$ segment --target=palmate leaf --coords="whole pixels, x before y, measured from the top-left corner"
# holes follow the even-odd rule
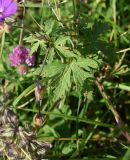
[[[60,54],[62,54],[60,55],[66,58],[72,58],[77,57],[77,56],[74,51],[75,50],[73,50],[66,46],[66,44],[68,44],[72,46],[73,46],[73,43],[70,37],[68,36],[60,36],[55,42],[54,44],[55,48],[56,51]]]
[[[56,46],[65,45],[67,41],[71,41],[69,36],[63,36],[59,37],[55,42],[54,45]]]
[[[56,46],[56,50],[58,50],[61,55],[67,58],[73,58],[77,56],[78,55],[74,54],[75,53],[68,48],[69,47],[66,47],[62,46],[64,47],[60,46]]]
[[[89,101],[93,100],[93,88],[89,85],[87,84],[91,83],[89,81],[90,79],[94,79],[94,76],[92,72],[89,72],[82,69],[85,67],[80,68],[82,67],[79,67],[79,63],[75,62],[77,63],[75,63],[72,65],[73,77],[74,82],[76,86],[76,92],[81,95],[81,94],[85,94],[84,95],[87,99]],[[87,68],[89,68],[88,65]]]
[[[50,77],[50,78],[54,76],[58,76],[57,75],[62,73],[66,65],[58,61],[54,61],[56,62],[53,62],[45,66],[43,72],[43,76],[46,77]]]
[[[71,85],[70,78],[71,74],[71,70],[69,66],[69,65],[64,64],[59,61],[54,61],[56,62],[53,62],[49,64],[47,64],[44,68],[42,75],[44,77],[46,77],[50,79],[52,83],[51,84],[54,91],[54,101],[55,101],[66,94],[64,93],[70,90],[69,89]]]
[[[71,79],[70,81],[71,74],[71,70],[70,65],[67,65],[57,61],[58,62],[54,62],[50,64],[46,65],[43,71],[43,77],[47,77],[50,78],[53,83],[54,89],[54,94],[55,98],[54,99],[56,100],[60,98],[65,95],[66,92],[68,92],[71,86]]]
[[[88,25],[83,28],[81,28],[84,35],[86,35],[85,39],[86,39],[88,43],[93,43],[93,42],[98,40],[99,38],[100,37],[105,34],[109,32],[110,28],[110,25],[107,23],[99,21],[95,21],[93,25],[92,23],[88,28]]]
[[[59,82],[54,92],[56,99],[57,99],[65,95],[66,92],[68,92],[71,86],[71,67],[69,66],[67,66],[64,71],[62,76],[61,77]]]
[[[41,38],[41,34],[36,34],[34,35],[30,34],[30,36],[23,39],[26,41],[26,42],[31,44],[31,53],[33,53],[37,51],[39,47],[46,48],[46,46],[45,42],[43,38],[41,40],[40,36]]]
[[[84,54],[88,54],[92,55],[93,52],[94,54],[100,52],[103,54],[104,59],[108,61],[110,64],[114,64],[117,58],[117,54],[115,54],[115,50],[112,43],[111,44],[109,40],[108,42],[108,38],[107,35],[110,31],[111,25],[108,23],[103,22],[99,21],[95,21],[93,25],[92,23],[91,26],[88,26],[88,25],[83,28],[81,28],[81,32],[82,34],[80,35],[83,35],[82,38],[84,44],[83,44],[85,48],[85,50]]]
[[[80,89],[81,91],[85,81],[90,79],[94,79],[94,74],[96,70],[98,70],[99,67],[102,62],[97,56],[94,57],[85,57],[87,58],[82,57],[78,57],[77,59],[78,60],[74,62],[71,68],[72,68],[73,76],[73,78],[78,90]]]
[[[91,58],[89,57],[83,58],[79,57],[77,60],[76,64],[81,67],[85,69],[86,70],[90,71],[90,68],[97,69],[98,69],[100,62],[101,64],[101,60],[100,60],[96,57]]]
[[[90,58],[90,57],[85,58],[83,57],[77,56],[77,57],[72,60],[72,61],[68,63],[64,63],[64,64],[59,61],[56,61],[46,65],[43,70],[43,74],[42,72],[43,77],[48,77],[51,81],[53,83],[51,83],[54,95],[54,101],[58,100],[58,99],[62,98],[70,91],[72,84],[76,86],[76,90],[83,93],[84,92],[88,91],[87,94],[87,95],[91,97],[92,94],[92,90],[89,88],[84,91],[83,89],[84,87],[84,83],[89,83],[90,78],[91,80],[94,79],[94,72],[99,68],[99,64],[101,61],[97,59],[97,57]],[[88,93],[91,92],[91,94]],[[91,99],[93,98],[89,98]]]
[[[95,38],[97,38],[101,35],[102,35],[106,33],[110,30],[110,25],[107,23],[99,21],[95,21],[93,27],[93,31]]]
[[[32,53],[36,52],[41,44],[40,40],[39,42],[38,40],[35,44],[34,42],[31,48],[31,53]]]
[[[89,78],[93,78],[93,74],[92,76],[91,72],[88,72],[84,70],[80,67],[78,66],[77,62],[74,62],[71,66],[72,71],[73,75],[73,78],[75,83],[77,87],[80,86],[81,87],[86,79]]]
[[[44,29],[46,34],[49,35],[52,31],[56,22],[55,20],[51,19],[50,19],[46,21],[45,24]]]

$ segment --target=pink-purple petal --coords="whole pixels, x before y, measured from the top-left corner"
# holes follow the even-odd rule
[[[3,8],[9,7],[9,5],[14,1],[12,0],[0,0],[2,5],[3,6],[5,7]]]
[[[0,17],[0,22],[3,22],[5,20],[3,16]]]
[[[17,9],[17,6],[15,2],[13,2],[4,10],[3,15],[4,17],[8,17],[16,13]]]
[[[25,59],[27,60],[25,61],[28,66],[34,66],[35,64],[35,55],[33,55],[35,54],[31,55]]]

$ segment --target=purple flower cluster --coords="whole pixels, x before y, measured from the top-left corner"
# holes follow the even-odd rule
[[[19,72],[23,74],[28,72],[28,66],[34,66],[35,62],[35,58],[34,54],[32,55],[28,54],[30,53],[30,50],[27,48],[21,45],[16,46],[13,50],[12,53],[9,54],[9,58],[11,65],[11,66],[16,67],[19,71]],[[15,1],[13,0],[0,0],[0,30],[4,29],[6,23],[4,23],[4,22],[6,18],[11,16],[16,13],[17,9],[17,5]]]
[[[16,13],[17,9],[17,4],[12,0],[0,0],[0,22],[2,22],[6,19],[5,18],[9,17],[14,14]]]
[[[13,50],[13,52],[9,54],[9,57],[11,65],[12,66],[16,67],[21,65],[23,64],[27,64],[29,66],[34,66],[35,62],[35,55],[33,54],[34,55],[29,55],[30,51],[29,49],[24,47],[25,46],[20,45],[16,46]]]

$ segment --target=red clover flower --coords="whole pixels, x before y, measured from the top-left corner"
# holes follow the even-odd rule
[[[27,73],[26,72],[25,70],[27,70],[24,68],[27,68],[27,66],[34,66],[35,64],[35,56],[34,54],[30,55],[29,56],[30,52],[30,49],[25,47],[21,45],[16,46],[13,50],[12,53],[9,54],[9,58],[11,65],[11,66],[20,68],[20,69],[19,71],[23,74]],[[24,69],[24,70],[25,71],[21,71],[22,70]],[[22,68],[20,67],[21,65],[22,67]]]
[[[22,64],[24,64],[25,61],[28,55],[30,50],[27,48],[26,48],[23,46],[17,45],[19,46],[16,46],[13,50],[13,52],[9,54],[9,58],[11,63],[11,67],[12,66],[16,67]]]

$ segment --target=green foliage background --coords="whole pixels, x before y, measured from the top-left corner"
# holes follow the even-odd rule
[[[130,39],[129,25],[130,19],[130,4],[128,0],[68,0],[32,1],[26,0],[24,4],[18,6],[27,10],[23,20],[23,28],[21,28],[21,20],[18,20],[16,24],[12,27],[12,32],[1,36],[1,53],[0,76],[1,97],[8,92],[9,96],[7,103],[9,107],[13,107],[14,111],[19,115],[19,123],[24,124],[27,120],[34,127],[33,118],[38,110],[34,94],[35,80],[39,74],[42,78],[41,82],[45,86],[46,90],[42,103],[42,112],[45,118],[45,124],[37,131],[37,138],[43,140],[48,140],[54,146],[48,153],[47,158],[52,159],[120,159],[126,160],[130,159],[129,142],[122,136],[122,127],[129,133],[130,113],[129,107],[130,101],[130,83],[129,81],[130,75],[129,71],[130,67],[129,51]],[[8,55],[19,42],[20,34],[22,37],[22,43],[31,49],[31,53],[35,52],[37,59],[35,67],[32,67],[26,75],[20,76],[15,69],[10,66]],[[121,127],[115,122],[116,116],[115,111],[119,114],[124,123]],[[104,96],[104,89],[107,95],[107,98]],[[103,90],[100,90],[99,86],[103,86]],[[112,104],[109,103],[111,100]],[[99,80],[97,84],[97,79]]]

